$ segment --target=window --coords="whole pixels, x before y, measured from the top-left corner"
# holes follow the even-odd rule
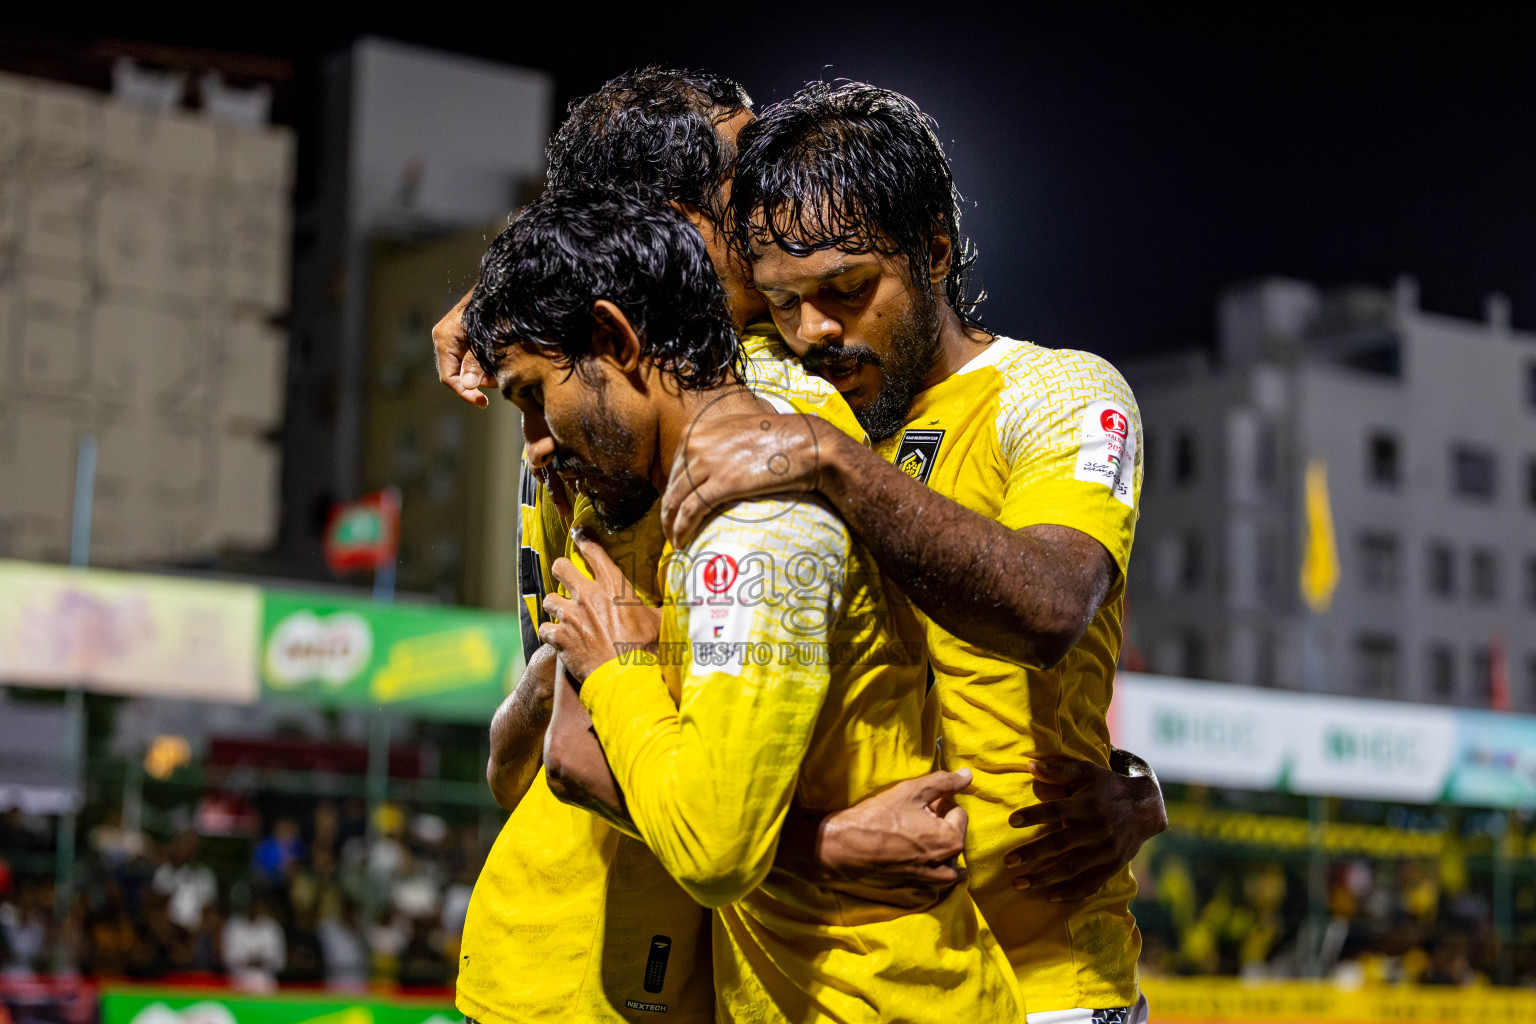
[[[1396,692],[1398,669],[1398,645],[1395,637],[1387,634],[1360,634],[1356,641],[1357,685],[1360,692],[1375,695],[1388,695]]]
[[[1490,649],[1484,645],[1473,649],[1471,657],[1471,689],[1476,698],[1485,705],[1492,697],[1492,657]]]
[[[1182,636],[1182,644],[1183,648],[1182,657],[1185,675],[1191,678],[1205,678],[1205,646],[1202,635],[1192,630]]]
[[[1428,547],[1428,583],[1430,592],[1434,595],[1444,598],[1454,597],[1456,590],[1455,555],[1449,545],[1437,542]]]
[[[1394,592],[1398,586],[1399,545],[1396,537],[1389,534],[1368,532],[1361,535],[1359,543],[1361,583],[1363,590],[1377,592]]]
[[[1383,486],[1395,486],[1399,481],[1399,447],[1396,437],[1387,433],[1379,433],[1369,437],[1367,454],[1368,474],[1371,483]]]
[[[1495,553],[1487,549],[1478,549],[1472,552],[1470,570],[1470,589],[1472,597],[1481,601],[1492,601],[1498,598],[1498,561]]]
[[[1198,473],[1197,454],[1195,440],[1188,432],[1180,432],[1176,439],[1174,458],[1174,475],[1176,483],[1182,486],[1194,482]]]
[[[1203,547],[1200,534],[1192,531],[1184,536],[1181,582],[1186,590],[1195,590],[1199,588],[1204,579]]]
[[[1452,474],[1454,490],[1459,494],[1470,497],[1487,499],[1494,497],[1496,488],[1496,461],[1493,453],[1485,449],[1468,446],[1459,446],[1452,451]]]
[[[1429,647],[1427,661],[1427,675],[1430,692],[1435,697],[1443,699],[1453,698],[1456,693],[1455,653],[1449,644],[1436,642]]]

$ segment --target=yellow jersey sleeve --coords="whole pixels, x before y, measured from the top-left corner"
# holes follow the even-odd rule
[[[1142,471],[1141,420],[1132,392],[1118,371],[1106,361],[1087,352],[1031,348],[1029,361],[998,366],[1005,379],[998,403],[997,438],[1006,478],[999,522],[1013,530],[1040,524],[1067,525],[1097,539],[1108,551],[1122,574],[1126,571],[1137,517]]]
[[[721,907],[738,901],[761,884],[771,869],[780,829],[830,684],[830,667],[814,658],[781,660],[775,656],[783,639],[822,645],[839,613],[849,538],[841,521],[819,502],[771,499],[733,504],[709,521],[690,545],[669,561],[659,659],[672,660],[680,671],[679,698],[675,701],[662,665],[615,658],[590,675],[580,691],[642,838],[683,889],[704,906]]]

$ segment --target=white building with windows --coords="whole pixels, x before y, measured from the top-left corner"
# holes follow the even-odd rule
[[[1458,319],[1421,310],[1415,282],[1403,277],[1391,291],[1359,287],[1324,292],[1303,281],[1268,279],[1232,288],[1220,300],[1216,360],[1200,354],[1125,367],[1140,404],[1146,434],[1145,483],[1129,589],[1128,655],[1156,672],[1270,686],[1474,706],[1494,702],[1494,679],[1507,680],[1510,703],[1516,710],[1536,711],[1536,334],[1511,330],[1507,299],[1491,295],[1483,322]],[[1303,479],[1309,461],[1325,461],[1340,575],[1327,610],[1315,613],[1302,599],[1298,581],[1307,533]]]

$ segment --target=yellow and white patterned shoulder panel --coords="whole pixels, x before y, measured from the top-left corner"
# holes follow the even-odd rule
[[[967,373],[989,365],[996,374],[999,391],[995,425],[997,441],[1004,461],[1016,475],[1033,463],[1042,474],[1069,471],[1073,479],[1109,486],[1118,501],[1133,511],[1137,508],[1142,482],[1141,417],[1132,391],[1120,372],[1104,358],[1083,351],[1045,348],[1026,341],[1002,338],[960,372]],[[1050,451],[1068,457],[1070,461],[1040,457]]]

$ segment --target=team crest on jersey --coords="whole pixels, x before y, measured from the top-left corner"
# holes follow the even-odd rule
[[[906,430],[903,434],[895,461],[897,468],[910,477],[923,483],[927,482],[938,453],[944,430]]]

